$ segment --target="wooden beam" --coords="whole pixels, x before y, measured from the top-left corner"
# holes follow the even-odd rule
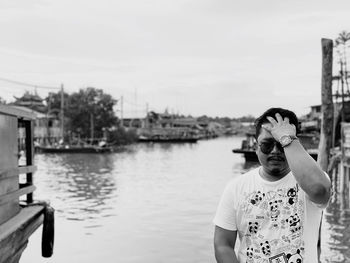
[[[3,224],[0,225],[0,263],[4,263],[15,262],[12,258],[14,254],[18,258],[25,247],[31,234],[42,224],[44,219],[43,212],[44,206],[31,206],[22,209],[18,214]]]
[[[37,167],[33,165],[28,165],[30,166],[20,166],[18,169],[18,173],[20,174],[33,173],[37,171]]]
[[[12,168],[0,170],[0,179],[11,178],[9,177],[17,176],[20,174],[34,173],[37,169],[37,167],[32,165],[33,166],[23,166],[16,168]]]
[[[328,172],[329,156],[330,150],[332,143],[333,112],[332,89],[332,75],[333,53],[333,41],[330,39],[321,39],[322,47],[322,69],[321,92],[321,99],[322,103],[321,108],[322,115],[320,141],[318,149],[318,157],[317,161],[323,170]]]
[[[0,114],[10,115],[13,116],[18,116],[16,117],[32,120],[36,118],[36,117],[34,113],[22,110],[19,109],[14,107],[3,105],[0,104]]]
[[[32,193],[35,191],[36,187],[37,186],[31,185],[29,186],[27,186],[15,191],[11,192],[7,194],[3,195],[0,196],[0,206],[1,206],[9,202],[18,198],[23,195]]]

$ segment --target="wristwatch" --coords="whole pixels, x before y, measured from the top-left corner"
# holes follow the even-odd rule
[[[293,142],[294,140],[299,139],[294,135],[284,135],[280,137],[279,142],[283,148],[287,146]]]

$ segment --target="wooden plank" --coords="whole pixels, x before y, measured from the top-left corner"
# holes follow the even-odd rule
[[[6,260],[7,263],[18,263],[24,250],[27,246],[28,242],[28,240],[25,241],[21,244],[19,244],[19,248],[18,249],[15,253],[15,254],[11,256],[11,257]]]
[[[10,178],[11,177],[20,175],[19,174],[19,169],[17,168],[8,168],[10,169],[6,169],[0,170],[0,179]]]
[[[33,166],[23,166],[16,168],[11,168],[0,170],[0,180],[2,179],[9,178],[15,176],[19,176],[17,175],[22,174],[33,173],[37,171],[37,167],[32,165]]]
[[[20,213],[0,226],[0,263],[17,262],[10,260],[15,256],[21,254],[30,236],[43,222],[44,217],[43,212],[44,206],[31,206],[21,209]]]
[[[0,146],[1,152],[0,163],[0,167],[2,171],[6,171],[18,168],[18,141],[17,136],[18,120],[16,116],[5,115],[0,113]],[[10,200],[8,200],[1,205],[0,214],[0,224],[6,221],[17,214],[20,208],[19,209],[18,199],[17,198]],[[18,191],[19,177],[18,175],[16,176],[0,178],[0,196],[6,195],[11,192]]]
[[[29,119],[31,120],[36,118],[35,114],[31,112],[24,111],[14,107],[2,105],[0,105],[0,113],[12,116],[18,116],[16,117],[21,118]]]
[[[20,196],[34,192],[36,188],[34,185],[31,185],[20,189],[16,191],[11,192],[7,194],[3,195],[0,196],[0,206],[1,206],[7,203],[20,197]]]
[[[4,223],[5,222],[17,214],[20,210],[20,206],[18,200],[16,199],[17,200],[12,200],[6,203],[7,204],[2,204],[0,207],[0,224]]]
[[[37,167],[33,165],[29,165],[27,166],[21,166],[18,168],[19,174],[32,173],[36,172],[37,171]]]
[[[21,211],[15,216],[11,219],[4,223],[0,225],[0,243],[1,243],[12,234],[28,224],[29,224],[32,219],[35,219],[42,215],[44,210],[44,206],[40,205],[36,205],[34,206],[30,206],[23,208],[21,208]],[[42,219],[41,224],[43,221]]]

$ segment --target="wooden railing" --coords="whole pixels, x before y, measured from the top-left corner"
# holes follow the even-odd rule
[[[33,203],[33,194],[35,187],[33,184],[33,174],[36,170],[36,167],[34,165],[34,145],[33,147],[34,125],[33,120],[29,120],[19,119],[18,122],[18,126],[24,128],[25,132],[24,136],[25,138],[25,166],[19,166],[19,174],[26,174],[25,180],[26,179],[25,183],[20,183],[18,192],[19,196],[26,195],[26,203]]]

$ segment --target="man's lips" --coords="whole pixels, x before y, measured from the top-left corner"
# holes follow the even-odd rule
[[[281,156],[271,156],[266,159],[269,161],[279,161],[280,162],[286,160]]]

